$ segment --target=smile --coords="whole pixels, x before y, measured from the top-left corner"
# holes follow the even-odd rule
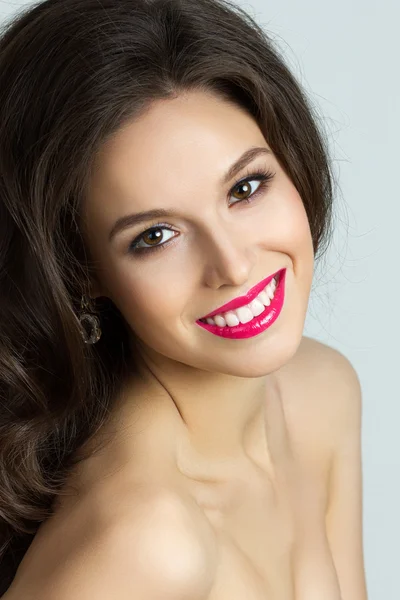
[[[269,277],[250,290],[246,296],[239,297],[206,316],[198,320],[197,324],[215,335],[223,337],[243,339],[257,335],[272,325],[279,315],[283,306],[284,298],[286,268]]]

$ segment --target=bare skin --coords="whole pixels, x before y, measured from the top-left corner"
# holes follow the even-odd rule
[[[139,531],[133,525],[136,505],[153,520],[151,545],[157,548],[167,535],[166,547],[171,542],[171,561],[181,565],[183,547],[190,558],[193,595],[185,596],[207,600],[326,600],[366,600],[362,553],[354,560],[361,531],[356,521],[351,532],[341,530],[346,515],[338,512],[330,519],[329,509],[336,491],[330,483],[332,465],[343,419],[348,420],[348,408],[334,396],[342,384],[333,384],[331,377],[341,372],[348,379],[349,365],[344,357],[332,349],[308,338],[304,337],[294,358],[276,373],[276,396],[270,403],[268,414],[276,435],[271,444],[274,461],[273,477],[264,455],[264,464],[243,457],[242,469],[225,464],[212,468],[198,455],[182,455],[188,449],[181,421],[172,402],[155,388],[135,387],[145,400],[151,396],[155,410],[143,404],[133,430],[128,437],[118,436],[97,455],[82,463],[71,477],[65,490],[69,494],[62,499],[53,517],[42,525],[23,561],[12,586],[4,598],[8,600],[52,599],[56,589],[59,600],[87,600],[93,592],[99,599],[142,597],[128,592],[126,575],[121,578],[121,563],[129,570],[129,534]],[[336,535],[342,536],[348,555],[339,557]],[[153,565],[156,577],[162,578],[162,569]],[[191,552],[194,539],[201,551]],[[147,545],[139,536],[143,553]],[[107,433],[116,431],[114,421]],[[136,440],[132,455],[131,437]],[[358,490],[355,477],[350,483]],[[99,578],[102,569],[109,574]]]
[[[202,92],[155,103],[152,108],[109,140],[98,156],[84,210],[86,242],[98,267],[98,279],[93,281],[92,296],[109,296],[122,313],[131,329],[139,375],[134,374],[113,406],[112,418],[102,432],[109,443],[71,475],[67,488],[77,492],[60,503],[53,518],[42,525],[21,566],[7,600],[52,599],[57,589],[57,600],[123,599],[157,600],[366,600],[361,544],[360,419],[359,391],[352,367],[337,351],[302,336],[315,263],[311,234],[302,199],[271,150],[254,120],[239,108]],[[282,268],[287,268],[285,302],[279,318],[262,334],[243,340],[220,339],[198,326],[196,320],[248,290],[261,280]],[[267,189],[249,204],[236,196],[237,184],[251,170],[267,169],[275,173]],[[131,226],[108,240],[117,220],[126,215],[159,208],[178,213]],[[129,250],[133,240],[149,246],[151,239],[141,234],[157,223],[165,248],[138,255]],[[251,146],[269,150],[223,183],[228,168]],[[260,183],[252,180],[252,194]]]

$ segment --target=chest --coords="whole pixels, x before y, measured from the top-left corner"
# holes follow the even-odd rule
[[[236,482],[236,488],[229,491],[225,496],[208,489],[197,488],[193,496],[199,509],[203,528],[208,531],[215,546],[214,582],[207,600],[325,600],[341,600],[337,577],[325,532],[326,483],[322,473],[307,472],[295,466],[286,473],[281,475],[274,481],[266,481],[262,475],[252,474]]]

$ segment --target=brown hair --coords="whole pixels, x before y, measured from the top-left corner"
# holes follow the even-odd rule
[[[330,240],[333,182],[326,135],[319,128],[317,114],[272,40],[247,12],[227,0],[45,0],[20,12],[4,26],[0,40],[0,522],[0,595],[6,591],[40,523],[51,515],[52,505],[71,467],[84,457],[77,452],[104,423],[131,361],[127,323],[110,299],[98,298],[95,306],[101,317],[102,337],[96,345],[85,345],[78,316],[82,294],[88,293],[93,266],[85,248],[79,222],[79,209],[88,186],[94,156],[102,144],[128,120],[139,117],[153,100],[173,97],[186,90],[209,90],[245,109],[254,117],[273,152],[301,195],[310,224],[315,254],[321,255]]]

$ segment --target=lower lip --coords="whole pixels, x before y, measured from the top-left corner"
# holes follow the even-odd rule
[[[279,316],[284,303],[285,291],[285,286],[286,268],[281,273],[275,292],[274,297],[269,306],[265,307],[265,311],[247,323],[238,325],[233,327],[226,326],[222,327],[215,325],[210,325],[201,321],[196,321],[198,325],[215,335],[231,339],[243,339],[253,337],[260,334],[272,325]]]

